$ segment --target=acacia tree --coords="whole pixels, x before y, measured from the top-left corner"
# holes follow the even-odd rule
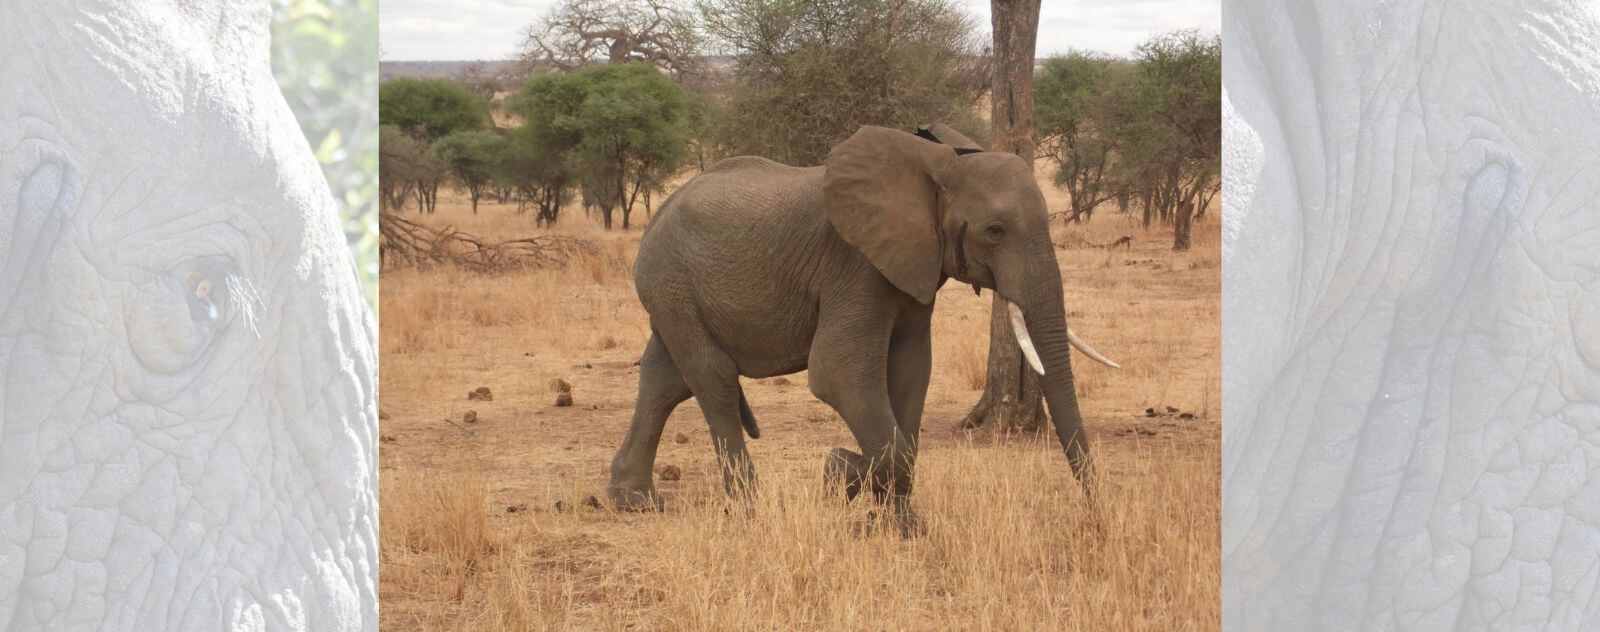
[[[1195,30],[1184,30],[1154,37],[1136,48],[1136,64],[1140,76],[1139,93],[1149,122],[1145,128],[1145,148],[1153,144],[1156,149],[1145,152],[1153,159],[1149,163],[1162,171],[1155,181],[1162,187],[1153,195],[1174,226],[1174,250],[1189,248],[1191,219],[1196,208],[1203,209],[1220,186],[1221,118],[1221,45],[1219,36],[1203,37]]]
[[[427,151],[426,145],[393,125],[381,125],[379,131],[379,194],[381,210],[385,212],[403,209],[406,201],[411,195],[416,182],[416,174]]]
[[[863,123],[910,130],[930,122],[944,122],[981,140],[980,124],[974,112],[982,82],[973,82],[973,60],[982,56],[974,22],[956,0],[820,0],[813,2],[774,2],[770,0],[703,0],[700,6],[705,31],[714,43],[734,54],[733,78],[720,126],[722,144],[734,153],[759,155],[792,165],[819,164],[833,146],[850,136]]]
[[[638,62],[655,65],[674,75],[691,73],[698,69],[700,41],[691,13],[668,0],[565,0],[527,28],[520,54],[525,65],[553,67],[562,70],[570,70],[600,63],[616,64]]]
[[[479,201],[493,179],[492,166],[499,157],[504,140],[500,136],[485,130],[460,130],[442,138],[433,147],[442,164],[449,172],[468,192],[473,213],[476,214]]]
[[[1121,196],[1125,190],[1113,178],[1113,167],[1119,153],[1117,141],[1126,116],[1127,95],[1134,74],[1131,62],[1095,53],[1073,51],[1046,60],[1037,78],[1037,114],[1035,122],[1042,153],[1056,164],[1053,179],[1054,185],[1068,190],[1071,206],[1066,215],[1067,222],[1088,221],[1097,205]]]
[[[631,213],[642,197],[660,189],[661,183],[678,170],[687,155],[689,101],[682,89],[651,66],[642,63],[595,66],[574,73],[539,76],[529,81],[516,105],[524,120],[523,130],[534,144],[570,154],[579,172],[578,177],[586,201],[599,207],[606,230],[613,227],[613,211],[621,209],[623,230],[631,227]]]
[[[456,131],[485,129],[489,121],[487,104],[456,80],[435,78],[425,79],[408,77],[385,81],[379,86],[380,124],[393,125],[430,144]]]
[[[438,184],[442,181],[441,163],[431,150],[432,143],[457,131],[485,129],[489,120],[486,104],[458,82],[447,79],[398,78],[385,82],[379,86],[380,123],[403,131],[429,148],[427,155],[416,160],[429,163],[428,168],[413,169],[414,180],[412,191],[418,202],[419,211],[432,212],[436,205]]]
[[[575,172],[568,147],[540,145],[538,139],[524,129],[517,129],[504,139],[494,169],[496,180],[516,192],[519,212],[524,212],[530,203],[535,207],[535,226],[552,226],[559,220],[560,211],[574,182]]]
[[[993,67],[990,150],[1011,152],[1021,156],[1031,169],[1034,157],[1033,86],[1033,61],[1041,0],[992,0]],[[1027,367],[1010,325],[1005,303],[997,293],[993,295],[986,385],[979,400],[961,423],[962,427],[974,428],[987,424],[1000,428],[1035,431],[1046,426],[1040,377]]]

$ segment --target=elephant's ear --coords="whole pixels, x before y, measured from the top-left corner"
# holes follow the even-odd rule
[[[937,177],[956,156],[950,147],[925,141],[913,135],[882,127],[864,127],[832,150],[826,160],[823,190],[827,216],[837,232],[849,243],[861,251],[890,282],[925,305],[931,303],[939,284],[942,254],[937,227]]]

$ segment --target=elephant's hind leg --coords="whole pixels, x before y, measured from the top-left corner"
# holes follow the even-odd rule
[[[629,429],[612,462],[608,493],[615,507],[621,510],[644,511],[662,509],[662,500],[653,487],[653,464],[666,421],[673,409],[691,395],[691,391],[658,334],[652,334],[640,361],[640,382],[634,415]]]
[[[737,363],[704,335],[687,340],[669,340],[667,344],[674,349],[685,348],[685,353],[673,353],[679,361],[683,376],[705,416],[718,455],[725,486],[729,494],[737,498],[745,498],[756,480],[744,439],[747,425],[755,436],[754,419],[742,394]]]

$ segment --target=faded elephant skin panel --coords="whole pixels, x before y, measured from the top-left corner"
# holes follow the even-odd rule
[[[0,630],[371,630],[376,628],[376,412],[374,331],[325,181],[269,70],[269,4],[233,2],[0,2],[0,515]]]
[[[1225,90],[1223,580],[1225,627],[1231,630],[1600,629],[1600,25],[1595,3],[1511,0],[1485,2],[1229,0],[1224,6]]]

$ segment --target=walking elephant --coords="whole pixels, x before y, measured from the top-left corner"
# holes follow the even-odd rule
[[[1593,2],[1566,0],[1382,1],[1230,0],[1224,13],[1225,169],[1224,253],[1223,618],[1231,630],[1600,630],[1600,195],[1600,20]]]
[[[375,333],[324,178],[269,69],[269,2],[84,0],[0,3],[0,211],[0,630],[376,630]]]
[[[832,150],[822,167],[796,168],[755,157],[730,158],[715,164],[672,195],[643,234],[635,269],[637,292],[650,317],[652,334],[641,359],[638,399],[630,427],[612,463],[609,496],[620,509],[660,509],[651,469],[666,419],[675,407],[693,395],[708,421],[729,493],[742,495],[755,478],[740,428],[754,439],[760,430],[737,381],[809,370],[811,392],[838,412],[858,442],[860,453],[836,447],[827,457],[825,471],[852,498],[865,488],[884,500],[905,534],[918,528],[909,502],[922,410],[931,372],[930,325],[936,291],[949,279],[994,291],[1010,303],[1011,322],[1024,355],[1042,380],[1058,438],[1078,479],[1088,486],[1092,467],[1068,356],[1069,344],[1104,361],[1067,329],[1061,277],[1049,235],[1047,207],[1031,171],[1022,159],[1009,153],[985,152],[943,125],[934,127],[941,143],[887,128],[864,127]]]

